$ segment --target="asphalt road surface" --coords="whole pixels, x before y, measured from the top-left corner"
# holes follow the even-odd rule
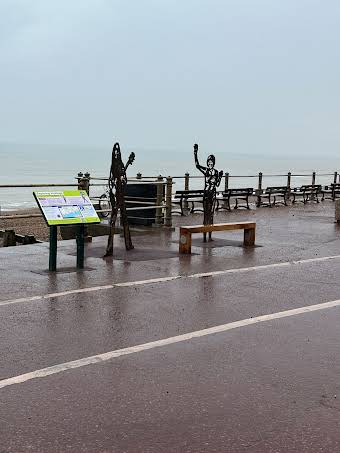
[[[232,245],[222,257],[222,248],[211,253],[199,252],[191,260],[165,257],[156,260],[116,263],[116,278],[109,278],[113,264],[96,265],[96,258],[88,259],[87,266],[100,268],[105,275],[99,280],[93,277],[98,270],[89,270],[81,274],[66,272],[52,277],[43,272],[42,259],[36,248],[2,251],[1,267],[11,269],[26,269],[31,258],[31,283],[25,271],[3,275],[0,309],[0,452],[226,452],[294,452],[340,452],[340,333],[340,234],[332,225],[324,231],[326,240],[315,245],[314,239],[304,240],[299,255],[296,236],[290,242],[294,259],[287,259],[289,239],[283,240],[278,254],[272,246],[265,247],[265,232],[259,240],[259,247],[250,254]],[[64,249],[60,258],[67,268],[72,257]]]

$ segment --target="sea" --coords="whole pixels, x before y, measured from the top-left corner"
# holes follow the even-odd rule
[[[2,213],[36,206],[32,190],[46,190],[42,188],[2,188],[3,185],[38,184],[75,184],[78,172],[89,172],[93,178],[106,178],[109,174],[111,158],[111,146],[26,144],[20,143],[0,143],[0,209]],[[286,185],[288,171],[294,175],[290,186],[295,187],[305,184],[311,184],[313,171],[317,172],[316,183],[326,185],[332,183],[334,171],[340,172],[340,156],[335,152],[324,152],[311,156],[307,151],[303,152],[277,153],[273,152],[255,153],[240,153],[226,150],[212,151],[216,158],[216,168],[230,174],[229,187],[257,187],[259,171],[263,173],[263,187],[275,185]],[[186,172],[195,177],[190,182],[190,188],[196,189],[201,187],[203,182],[194,164],[192,149],[163,147],[156,148],[139,147],[134,146],[121,149],[124,161],[132,150],[136,155],[135,161],[128,171],[128,178],[135,178],[138,172],[147,177],[168,176],[174,177],[174,191],[183,189],[184,181],[183,177]],[[100,185],[91,188],[91,194],[96,196],[105,192],[105,181],[96,181]],[[203,165],[212,150],[199,150],[199,157]]]

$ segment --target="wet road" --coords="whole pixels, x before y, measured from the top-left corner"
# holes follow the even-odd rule
[[[14,382],[0,389],[0,452],[262,452],[340,452],[340,429],[339,336],[340,306],[276,319],[268,319],[253,325],[244,323],[235,329],[193,338],[189,333],[228,323],[340,299],[340,234],[334,224],[311,220],[309,211],[301,209],[295,211],[309,220],[290,220],[288,233],[285,223],[280,230],[277,221],[269,222],[265,213],[259,221],[264,231],[259,234],[258,247],[249,252],[232,244],[212,249],[196,247],[194,256],[187,260],[175,256],[159,259],[99,262],[99,258],[90,257],[86,264],[95,270],[82,273],[60,273],[51,278],[43,273],[43,255],[28,247],[16,252],[24,272],[16,275],[17,285],[13,284],[14,275],[8,271],[0,277],[8,282],[1,296],[2,301],[54,291],[67,291],[76,288],[119,282],[130,282],[130,286],[109,288],[36,300],[0,305],[0,381],[44,368],[123,348],[188,334],[183,341],[155,347],[39,378],[32,378],[21,384]],[[149,248],[155,241],[159,250],[176,250],[176,233],[140,238],[140,247]],[[61,247],[60,259],[65,268],[72,263],[71,246],[66,244]],[[4,257],[14,270],[14,249],[0,252],[1,266],[6,267]],[[134,281],[182,274],[180,279],[139,284]],[[207,276],[187,276],[206,271],[234,269],[239,271]],[[308,227],[296,238],[297,230],[308,223]],[[289,247],[296,264],[289,264]],[[323,233],[322,240],[314,236],[320,229]],[[32,276],[32,287],[28,285],[29,271]],[[318,260],[319,256],[338,258]]]

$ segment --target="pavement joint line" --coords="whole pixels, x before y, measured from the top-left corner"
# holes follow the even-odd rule
[[[246,272],[260,270],[258,271],[274,268],[283,267],[287,267],[295,265],[326,261],[330,260],[339,259],[340,255],[335,255],[333,256],[321,257],[315,258],[262,265],[250,267],[236,268],[217,271],[213,271],[205,273],[199,273],[193,274],[162,277],[136,281],[116,283],[98,286],[67,290],[62,292],[52,293],[8,300],[0,301],[0,307],[15,304],[24,303],[55,298],[61,297],[74,294],[79,294],[111,289],[118,287],[133,287],[156,283],[163,283],[181,279],[198,278],[212,277],[222,275]]]
[[[20,375],[0,380],[0,389],[40,378],[45,378],[49,376],[90,365],[100,364],[114,359],[120,357],[146,351],[187,341],[229,331],[235,329],[279,319],[295,316],[322,310],[333,308],[340,306],[340,299],[322,303],[259,316],[241,320],[196,331],[147,343],[121,349],[111,351],[63,363],[40,369]]]

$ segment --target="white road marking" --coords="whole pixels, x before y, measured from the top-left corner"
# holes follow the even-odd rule
[[[185,275],[180,275],[155,278],[137,281],[125,282],[109,284],[100,286],[90,287],[79,289],[68,290],[63,292],[51,293],[23,298],[0,301],[0,307],[15,304],[61,297],[74,294],[92,292],[110,289],[117,287],[131,287],[157,283],[162,283],[180,279],[197,278],[212,277],[221,275],[264,270],[273,268],[294,266],[294,265],[311,263],[339,259],[340,255],[326,257],[314,258],[302,260],[262,265],[252,267],[236,268],[218,271],[213,271],[204,273],[200,273]]]
[[[105,362],[122,356],[129,355],[153,349],[187,341],[194,339],[229,331],[234,329],[269,321],[303,314],[340,306],[340,300],[336,300],[328,302],[279,312],[246,319],[221,325],[168,338],[126,348],[112,351],[56,365],[48,367],[31,372],[9,378],[0,381],[0,389],[17,384],[23,383],[34,379],[41,378],[60,373],[73,369],[80,368],[86,366]]]

